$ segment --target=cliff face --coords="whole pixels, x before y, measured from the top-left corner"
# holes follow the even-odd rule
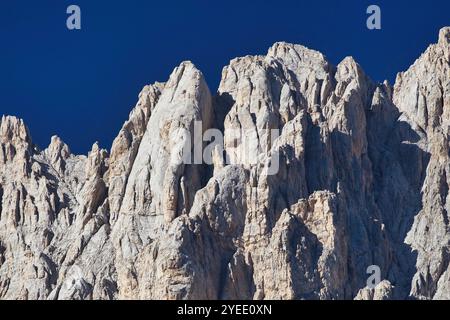
[[[34,145],[23,121],[11,116],[3,116],[0,126],[0,299],[387,299],[391,298],[450,299],[450,252],[449,211],[450,156],[449,151],[450,105],[450,28],[443,28],[434,44],[405,73],[400,73],[394,86],[372,82],[353,58],[346,58],[335,68],[322,54],[299,45],[279,43],[272,46],[266,56],[249,56],[232,60],[224,70],[217,95],[212,96],[202,75],[190,62],[185,62],[175,69],[167,82],[146,86],[114,142],[110,154],[95,143],[87,156],[77,156],[56,136],[47,148],[41,151]],[[185,150],[195,154],[196,129],[201,134],[215,127],[223,133],[225,161],[217,149],[212,150],[213,165],[188,163],[183,158]],[[380,266],[382,282],[375,288],[366,287],[367,268],[372,265]],[[274,139],[267,132],[271,129],[280,131]],[[274,162],[278,169],[268,175]]]

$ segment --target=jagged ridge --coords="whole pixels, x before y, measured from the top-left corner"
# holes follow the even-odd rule
[[[74,155],[59,137],[53,137],[48,148],[42,151],[35,146],[23,121],[11,116],[2,116],[0,129],[0,299],[380,299],[399,298],[450,299],[449,190],[450,28],[442,28],[438,43],[430,46],[408,71],[399,74],[394,86],[373,83],[352,58],[345,58],[336,68],[320,53],[298,45],[276,42],[265,56],[248,56],[232,60],[224,70],[217,95],[212,97],[201,72],[191,62],[185,62],[175,69],[167,82],[146,86],[114,142],[110,154],[95,143],[87,157]],[[231,163],[226,164],[214,153],[214,166],[185,164],[179,153],[194,136],[194,121],[202,121],[202,131],[216,127],[224,133],[226,153]],[[374,289],[366,288],[366,268],[371,265],[379,265],[383,281]],[[273,142],[264,132],[268,129],[280,129],[281,136]],[[264,174],[278,157],[280,168],[274,176]],[[245,138],[239,140],[233,135],[236,128],[246,131]],[[189,136],[178,136],[181,127]]]

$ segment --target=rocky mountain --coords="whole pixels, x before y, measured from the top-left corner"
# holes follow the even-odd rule
[[[232,60],[224,69],[217,94],[212,96],[201,72],[191,62],[184,62],[174,70],[167,82],[146,86],[139,95],[139,101],[120,131],[109,152],[94,144],[88,155],[74,155],[63,141],[55,136],[44,151],[34,145],[24,121],[11,116],[2,116],[0,127],[0,299],[450,299],[450,196],[450,28],[442,28],[437,45],[433,43],[407,71],[398,75],[395,85],[374,83],[351,56],[334,66],[320,53],[299,45],[279,43],[273,45],[265,56],[248,56]],[[224,136],[224,150],[211,149],[212,164],[184,162],[185,151],[197,152],[194,140],[210,129],[217,129]],[[379,266],[381,280],[375,288],[367,285],[369,266]],[[279,136],[273,140],[267,131],[279,130]],[[267,174],[274,162],[278,165],[274,174]]]

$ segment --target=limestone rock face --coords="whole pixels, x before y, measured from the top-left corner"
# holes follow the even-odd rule
[[[366,287],[366,288],[360,290],[355,298],[355,300],[389,300],[393,299],[393,287],[392,285],[389,281],[385,280],[381,282],[374,288],[370,288]]]
[[[157,242],[176,217],[187,215],[193,202],[195,194],[202,186],[202,180],[209,174],[207,169],[203,164],[188,163],[185,159],[183,151],[188,150],[194,155],[194,145],[196,122],[201,123],[198,133],[201,139],[203,131],[212,126],[213,112],[210,92],[200,71],[191,62],[183,62],[171,75],[150,117],[126,185],[124,197],[117,223],[119,227],[113,230],[113,240],[118,247],[116,265],[120,268],[118,278],[119,285],[122,289],[120,293],[122,298],[142,298],[165,297],[152,288],[159,286],[168,286],[165,282],[152,284],[140,277],[148,277],[155,265],[146,263],[141,259],[147,259],[148,250],[159,251]]]
[[[334,67],[323,54],[305,47],[281,42],[273,45],[265,56],[250,56],[234,59],[224,68],[217,95],[212,96],[201,72],[191,62],[184,62],[174,70],[166,83],[157,83],[144,87],[137,103],[114,141],[110,153],[95,142],[87,156],[72,154],[68,146],[57,136],[53,137],[44,151],[35,146],[23,121],[12,116],[2,116],[0,124],[0,299],[374,299],[450,299],[449,199],[450,63],[450,28],[442,28],[438,39],[408,70],[398,75],[395,85],[373,82],[353,58],[348,57]],[[208,146],[210,128],[223,135],[223,148]],[[373,267],[381,272],[374,287],[368,284]]]
[[[403,121],[411,125],[414,142],[421,150],[427,154],[427,168],[420,164],[423,182],[422,186],[421,205],[406,239],[407,243],[415,250],[417,257],[415,264],[416,271],[412,281],[411,294],[419,298],[449,298],[449,284],[448,279],[450,256],[450,247],[449,218],[448,213],[450,202],[448,195],[448,188],[450,181],[447,177],[449,170],[450,89],[450,28],[444,28],[440,31],[438,44],[432,45],[414,64],[408,71],[399,75],[394,91],[394,101],[403,115]],[[415,158],[410,165],[417,168],[418,164]]]
[[[111,219],[113,223],[117,218],[122,202],[129,175],[133,166],[142,138],[146,130],[148,121],[164,87],[163,83],[156,83],[145,87],[139,95],[139,100],[137,104],[130,114],[129,119],[124,124],[119,134],[114,141],[111,150],[111,156],[109,160],[110,163],[107,174],[106,173],[109,186],[108,198],[112,215]]]

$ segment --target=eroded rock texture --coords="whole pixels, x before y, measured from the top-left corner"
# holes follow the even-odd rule
[[[408,71],[399,74],[395,85],[374,83],[350,56],[335,67],[320,53],[299,45],[275,43],[265,56],[249,56],[232,60],[224,70],[217,95],[212,96],[201,72],[191,62],[185,62],[175,69],[167,82],[146,86],[139,96],[139,100],[114,142],[110,153],[95,144],[87,156],[73,155],[66,144],[55,136],[44,151],[35,146],[23,121],[11,116],[2,116],[0,129],[0,299],[407,299],[450,299],[449,179],[450,175],[449,140],[450,116],[450,27],[440,30],[438,43],[430,46]],[[209,128],[218,128],[224,135],[224,156],[212,149],[213,165],[185,162],[185,151],[196,154],[195,139]],[[374,288],[367,287],[367,267],[379,265],[382,281]],[[279,130],[279,136],[272,138],[270,129]],[[277,170],[268,175],[275,164]]]

